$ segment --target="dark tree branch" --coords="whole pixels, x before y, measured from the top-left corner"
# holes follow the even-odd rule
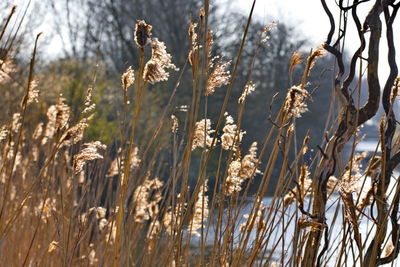
[[[367,72],[368,88],[368,92],[369,94],[367,103],[360,109],[358,125],[362,124],[371,118],[375,115],[379,107],[380,93],[380,87],[378,75],[379,48],[379,44],[381,36],[381,22],[379,17],[382,11],[381,5],[379,0],[377,0],[367,16],[364,25],[363,30],[370,29],[370,36],[368,54],[368,68]]]
[[[327,37],[326,44],[330,44],[335,30],[335,21],[332,14],[329,9],[327,5],[325,0],[321,0],[321,3],[329,19],[331,27]]]
[[[357,1],[359,0],[355,0],[353,5],[352,12],[353,19],[356,25],[357,31],[361,44],[360,46],[354,54],[351,60],[350,64],[349,73],[347,77],[343,83],[342,90],[341,89],[342,92],[346,97],[349,103],[353,104],[353,100],[351,96],[349,95],[349,91],[348,89],[350,85],[354,78],[356,69],[356,63],[359,58],[362,54],[365,48],[366,44],[364,36],[365,31],[366,30],[362,29],[361,23],[358,17],[356,8],[360,2]]]
[[[389,10],[387,3],[387,0],[382,0],[383,10],[385,18],[387,30],[386,28],[386,35],[388,46],[388,54],[387,58],[390,69],[389,76],[385,84],[382,97],[382,103],[386,114],[388,115],[390,111],[390,99],[391,89],[396,78],[398,74],[398,69],[396,61],[396,55],[394,42],[393,31],[393,23],[395,18],[397,14],[398,8],[394,8],[392,15],[390,15]]]
[[[359,2],[358,1],[353,4],[353,5],[345,7],[343,7],[343,1],[344,0],[340,1],[338,7],[339,5],[339,8],[343,11],[347,11],[351,9],[355,8],[360,4],[365,2],[369,2],[371,0],[363,0]]]

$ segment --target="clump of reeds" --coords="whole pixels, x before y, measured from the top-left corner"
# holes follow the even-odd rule
[[[347,87],[340,82],[342,73],[339,69],[334,92],[343,94],[340,101],[332,100],[339,108],[329,110],[337,115],[312,160],[307,159],[309,135],[298,148],[295,126],[308,111],[308,102],[314,99],[309,78],[318,59],[328,51],[333,54],[342,67],[340,52],[329,40],[312,51],[306,59],[301,80],[291,85],[262,143],[252,142],[249,148],[243,146],[246,135],[242,122],[246,102],[250,101],[256,82],[248,79],[239,98],[232,101],[237,112],[227,110],[254,9],[253,4],[236,58],[229,61],[213,54],[213,31],[208,26],[208,6],[201,10],[195,22],[190,23],[188,31],[190,47],[186,52],[193,80],[191,104],[183,108],[187,117],[182,121],[169,102],[160,115],[159,126],[146,141],[137,138],[139,116],[148,109],[142,105],[148,86],[170,80],[170,71],[183,71],[175,65],[165,43],[152,36],[152,26],[141,20],[135,25],[133,41],[139,50],[138,69],[129,66],[121,76],[122,95],[121,136],[115,138],[115,154],[99,141],[86,140],[85,133],[97,109],[92,97],[96,92],[94,83],[89,85],[77,122],[72,120],[71,108],[62,94],[48,109],[43,119],[32,129],[27,126],[26,111],[40,102],[40,82],[34,75],[39,35],[36,40],[24,88],[24,95],[18,108],[0,128],[0,261],[19,266],[128,266],[187,266],[191,265],[212,266],[323,266],[332,263],[338,266],[343,264],[373,266],[394,261],[399,251],[398,214],[400,185],[390,186],[394,169],[399,163],[399,137],[393,132],[397,125],[393,107],[399,94],[399,78],[389,80],[385,90],[385,116],[380,125],[380,156],[374,153],[366,168],[361,165],[368,155],[354,153],[358,142],[354,139],[350,156],[343,160],[342,149],[357,132],[373,98],[363,107],[356,107]],[[217,118],[207,118],[207,101],[217,89],[226,93]],[[6,85],[17,68],[10,57],[0,59],[0,85]],[[150,150],[151,145],[170,149],[168,178],[159,176],[162,161],[158,159],[160,149]],[[294,52],[288,66],[289,77],[303,62],[301,52]],[[385,1],[377,1],[364,27],[371,26],[371,35],[376,37],[372,23],[374,12],[381,12]],[[271,23],[262,30],[258,45],[265,45],[276,23]],[[159,144],[160,129],[171,124],[170,143]],[[374,56],[370,55],[369,80],[372,84],[376,74]],[[273,186],[274,196],[265,200],[266,192]],[[360,224],[367,221],[371,227],[364,233]],[[196,163],[198,172],[195,178],[190,170]],[[256,192],[250,196],[250,188],[256,182]],[[15,13],[11,12],[4,29]],[[145,48],[152,50],[147,59]],[[216,171],[209,169],[212,164],[217,166]],[[353,59],[361,59],[357,53]],[[254,66],[248,66],[250,74]],[[218,158],[212,162],[216,153]]]

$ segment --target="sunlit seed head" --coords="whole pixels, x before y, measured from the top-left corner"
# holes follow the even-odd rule
[[[123,89],[126,91],[128,87],[129,87],[134,83],[135,79],[134,72],[132,68],[132,66],[131,66],[122,74],[121,79]]]
[[[38,87],[38,83],[35,79],[31,81],[29,88],[28,95],[27,104],[36,103],[40,102],[39,101],[39,94],[40,92],[37,87]]]
[[[106,146],[97,141],[94,142],[86,143],[82,146],[86,147],[82,149],[78,154],[74,156],[74,169],[76,174],[77,174],[83,170],[83,168],[88,161],[91,161],[97,159],[101,159],[104,157],[98,153],[98,149],[106,149]]]
[[[172,133],[177,133],[178,127],[178,120],[176,116],[175,115],[171,115],[172,122],[172,126],[171,129]]]
[[[234,122],[233,117],[231,116],[227,113],[225,113],[225,125],[223,129],[223,133],[221,137],[221,144],[223,149],[236,151],[237,148],[240,144],[244,135],[246,132],[242,130],[238,131],[237,126]]]
[[[179,70],[172,62],[171,55],[166,51],[166,47],[164,43],[155,38],[151,40],[152,51],[152,55],[150,59],[146,64],[144,69],[143,76],[144,81],[149,83],[154,84],[161,81],[166,81],[169,77],[169,73],[165,70],[170,69],[177,71]]]
[[[213,138],[210,135],[215,132],[211,127],[211,120],[209,119],[203,119],[202,121],[196,122],[194,132],[192,146],[192,150],[196,149],[198,147],[204,148],[209,147],[211,146]]]
[[[240,104],[244,103],[248,95],[249,95],[253,92],[254,92],[256,88],[255,89],[255,84],[251,81],[249,81],[245,86],[245,87],[238,101],[239,105]]]
[[[134,35],[134,39],[136,43],[139,48],[144,48],[147,44],[152,34],[151,32],[152,28],[152,26],[148,24],[143,20],[139,20],[135,26]]]
[[[231,61],[226,62],[222,64],[222,60],[218,60],[218,61],[215,65],[212,72],[210,73],[208,77],[205,91],[205,95],[208,96],[214,93],[216,89],[220,87],[229,83],[230,77],[231,77],[230,72],[228,69],[231,63]],[[214,65],[213,61],[211,65]]]

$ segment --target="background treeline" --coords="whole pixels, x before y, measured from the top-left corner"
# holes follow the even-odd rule
[[[138,19],[144,19],[154,27],[153,34],[164,42],[173,56],[173,63],[183,71],[171,111],[180,119],[184,120],[185,116],[180,107],[190,103],[192,82],[191,72],[187,62],[187,53],[189,49],[188,26],[192,18],[196,18],[201,7],[201,1],[191,0],[100,0],[85,0],[53,1],[49,0],[41,2],[32,2],[17,37],[1,45],[4,51],[12,41],[16,68],[13,86],[3,85],[0,103],[0,115],[3,119],[14,112],[17,107],[15,103],[20,100],[24,90],[17,84],[26,79],[29,65],[26,59],[31,47],[34,33],[44,24],[51,25],[42,42],[38,57],[37,79],[41,93],[40,109],[34,108],[29,115],[29,125],[32,127],[42,120],[46,110],[62,93],[71,109],[72,121],[80,120],[78,110],[82,106],[87,88],[94,87],[94,101],[97,105],[95,115],[87,132],[88,139],[101,141],[111,147],[116,147],[121,131],[122,97],[120,75],[131,65],[137,70],[139,53],[133,41],[133,27]],[[295,68],[292,82],[288,71],[290,58],[294,51],[299,51],[307,55],[311,46],[302,29],[281,20],[270,34],[267,45],[260,45],[260,32],[265,25],[256,18],[251,24],[246,44],[241,59],[231,99],[228,105],[228,112],[235,117],[237,101],[247,81],[253,80],[257,90],[249,97],[241,128],[247,132],[242,142],[243,147],[250,147],[252,142],[263,143],[274,118],[286,95],[288,88],[299,82],[304,65]],[[306,134],[310,135],[310,147],[315,149],[323,135],[328,115],[327,103],[331,103],[332,91],[332,81],[335,73],[334,62],[327,56],[318,61],[310,76],[309,90],[316,101],[311,101],[308,106],[309,112],[305,113],[296,127],[296,137],[299,148]],[[247,15],[231,8],[229,3],[214,4],[210,8],[209,27],[214,31],[214,49],[216,54],[222,54],[225,60],[234,59],[239,48],[241,36]],[[140,151],[147,144],[143,141],[156,129],[160,114],[175,87],[179,72],[174,72],[169,80],[149,87],[143,101],[146,111],[141,114],[138,124],[137,139]],[[160,177],[167,177],[170,172],[171,150],[167,144],[171,144],[170,128],[164,126],[158,142],[163,144],[158,161]],[[226,87],[218,88],[214,95],[208,98],[207,114],[214,124],[219,113]],[[12,1],[5,1],[0,4],[1,18],[6,17]],[[191,177],[197,177],[199,157],[192,160]],[[116,155],[116,149],[111,149],[111,159]],[[20,7],[18,15],[23,16],[24,9]],[[151,148],[154,152],[158,147],[156,142]],[[39,12],[47,16],[33,16]],[[210,163],[209,168],[217,168]]]

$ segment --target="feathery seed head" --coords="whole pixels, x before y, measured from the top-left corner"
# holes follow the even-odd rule
[[[50,253],[57,249],[59,246],[58,247],[59,242],[53,240],[49,245],[48,248],[47,252]]]
[[[260,170],[256,169],[256,165],[258,161],[257,156],[257,142],[253,142],[249,149],[249,153],[243,157],[242,161],[241,162],[241,169],[239,175],[242,179],[251,179],[257,174],[262,174]]]
[[[251,81],[249,81],[245,86],[245,87],[238,101],[239,104],[245,103],[243,102],[246,100],[247,96],[251,94],[251,93],[255,91],[255,84]]]
[[[250,231],[256,228],[257,232],[261,232],[266,227],[267,223],[265,219],[264,218],[267,207],[262,205],[264,204],[263,203],[259,197],[256,200],[256,201],[260,207],[257,211],[257,213],[253,212],[252,211],[251,215],[247,214],[243,215],[243,216],[247,221],[241,224],[240,227],[240,231],[242,232],[246,231]]]
[[[53,212],[55,212],[57,211],[56,206],[56,199],[52,198],[46,198],[46,200],[44,202],[41,198],[39,205],[33,209],[35,213],[39,217],[41,213],[41,219],[45,221],[51,217]]]
[[[10,74],[16,71],[16,69],[11,59],[7,58],[5,59],[0,59],[0,84],[2,84],[8,82],[10,79]]]
[[[299,187],[296,187],[286,193],[284,197],[283,206],[287,206],[293,203],[296,198],[297,197],[303,200],[311,192],[312,180],[310,177],[310,172],[308,171],[308,167],[306,164],[302,164],[300,171],[300,174],[298,183]],[[300,188],[300,193],[299,191]]]
[[[241,163],[240,159],[236,159],[231,162],[228,169],[228,175],[225,182],[225,194],[228,195],[228,196],[241,191],[241,186],[244,180],[239,175],[239,173],[241,169]]]
[[[63,128],[68,126],[68,122],[71,110],[69,106],[64,103],[66,99],[64,98],[60,95],[55,105],[50,106],[47,112],[48,122],[46,126],[44,137],[42,140],[42,145],[46,144],[48,140],[54,137],[55,133]]]
[[[134,192],[133,198],[135,203],[134,221],[139,223],[143,223],[143,222],[152,218],[154,220],[156,219],[159,212],[158,204],[162,199],[160,190],[163,185],[163,183],[157,178],[150,180],[147,176],[142,184],[138,186]]]
[[[19,113],[15,113],[14,112],[13,117],[11,128],[12,132],[17,133],[19,130],[21,126],[21,114]]]
[[[197,36],[196,29],[198,25],[197,23],[192,23],[192,22],[189,24],[188,33],[190,40],[191,46],[194,47],[197,45]]]
[[[0,142],[6,139],[9,133],[9,131],[7,127],[6,126],[2,126],[0,130]]]
[[[397,77],[395,80],[394,85],[393,83],[392,91],[391,95],[390,102],[393,104],[397,96],[400,96],[400,77]]]
[[[152,32],[151,34],[152,26],[148,24],[143,20],[139,20],[136,24],[135,26],[134,35],[134,39],[136,43],[139,48],[144,48],[147,44],[149,41],[150,36],[151,38]]]
[[[40,102],[39,101],[38,99],[40,91],[37,89],[38,83],[35,79],[30,82],[28,94],[27,104],[36,103]]]
[[[208,205],[208,197],[205,193],[209,190],[207,185],[208,179],[203,182],[205,183],[200,186],[200,189],[194,206],[193,217],[191,221],[191,225],[190,229],[192,234],[195,236],[199,237],[202,235],[197,231],[202,228],[208,217],[209,212]]]
[[[214,44],[213,31],[210,29],[209,28],[207,32],[206,43],[206,47],[208,59],[210,59],[212,54],[212,49]]]
[[[290,59],[289,72],[292,73],[295,66],[302,63],[303,61],[302,56],[303,58],[303,54],[301,52],[295,51],[292,55]]]
[[[269,40],[270,36],[267,34],[276,27],[278,23],[275,21],[274,21],[270,23],[265,26],[264,27],[261,32],[261,36],[262,38],[261,43],[265,43]]]
[[[151,40],[152,51],[152,55],[150,60],[146,64],[144,69],[143,78],[146,82],[153,84],[161,81],[165,81],[169,79],[169,74],[165,69],[172,69],[178,71],[179,69],[172,63],[171,58],[171,54],[167,53],[165,44],[156,38]]]
[[[225,121],[226,119],[225,125],[223,129],[223,133],[221,137],[221,144],[223,149],[228,150],[233,149],[231,150],[236,151],[236,146],[237,148],[240,144],[243,137],[243,136],[246,132],[241,130],[237,133],[237,126],[234,122],[233,117],[231,116],[227,113],[225,113]]]
[[[256,158],[257,150],[257,142],[253,142],[249,150],[249,154],[245,155],[242,160],[239,157],[231,162],[228,168],[228,175],[226,179],[225,186],[225,194],[228,196],[241,191],[243,182],[247,179],[252,179],[256,174],[261,173],[257,168],[256,170],[256,166],[258,159]]]
[[[98,153],[98,149],[106,150],[106,146],[97,141],[94,142],[86,143],[83,145],[85,148],[81,150],[78,154],[74,156],[74,169],[76,174],[77,174],[83,170],[83,168],[87,161],[91,161],[97,159],[101,159],[104,157]]]
[[[211,135],[210,134],[214,133],[215,131],[211,129],[211,120],[209,119],[203,119],[202,121],[196,122],[195,127],[192,146],[192,150],[196,149],[198,147],[204,148],[206,147],[210,147],[212,143],[213,138],[209,136]]]
[[[41,123],[38,123],[35,129],[33,135],[32,133],[32,138],[35,140],[39,139],[42,136],[44,123],[43,122],[39,122]]]
[[[121,158],[121,151],[119,148],[118,155],[112,162],[110,167],[107,172],[106,176],[109,177],[113,177],[119,174],[119,170],[123,170],[124,168],[125,160]],[[141,161],[138,154],[139,152],[138,147],[135,146],[131,151],[130,160],[130,166],[131,170],[132,170],[139,167]]]
[[[308,109],[306,101],[307,99],[311,99],[311,95],[309,94],[307,90],[306,90],[300,86],[294,86],[289,89],[289,90],[286,97],[284,105],[284,111],[288,114],[288,118],[297,118],[301,117],[302,114],[308,111]]]
[[[101,220],[99,219],[105,218],[107,210],[106,208],[102,207],[93,207],[88,210],[90,212],[88,213],[93,212],[94,212],[96,217],[96,219]]]
[[[87,90],[87,91],[84,104],[85,108],[82,112],[82,114],[85,114],[90,112],[94,110],[96,106],[96,104],[94,103],[92,103],[92,97],[93,87],[91,86],[89,86]]]
[[[75,125],[67,130],[65,134],[64,134],[62,138],[63,144],[68,146],[74,144],[75,144],[82,140],[84,135],[84,132],[89,125],[89,121],[94,117],[94,113],[88,117],[82,119]]]
[[[323,43],[319,45],[311,52],[311,54],[307,59],[307,65],[305,73],[306,76],[308,77],[318,58],[326,55],[325,47],[325,43]]]
[[[199,47],[198,44],[196,29],[198,25],[197,23],[190,23],[189,26],[188,33],[190,41],[190,50],[188,56],[188,60],[191,66],[193,66],[195,60],[196,52],[197,52]]]
[[[177,133],[178,127],[178,120],[176,116],[175,115],[171,115],[171,118],[173,123],[171,129],[172,133]]]
[[[135,81],[134,72],[132,68],[132,66],[131,66],[121,75],[122,86],[125,91],[127,91],[127,88],[131,86],[134,82]]]
[[[213,94],[217,88],[218,88],[229,83],[230,77],[231,77],[230,72],[228,69],[231,63],[231,61],[226,62],[222,64],[222,60],[218,60],[218,61],[215,65],[212,72],[209,75],[206,86],[205,93],[206,96]],[[210,66],[214,65],[215,58],[214,57],[211,61]]]
[[[199,18],[202,19],[205,17],[205,9],[203,8],[202,7],[199,11]]]
[[[175,234],[175,227],[179,226],[181,224],[183,217],[183,213],[187,207],[187,203],[183,202],[184,203],[180,202],[181,198],[181,194],[177,194],[177,201],[178,201],[174,208],[171,206],[168,208],[164,215],[162,222],[167,234],[171,235],[171,236]]]

